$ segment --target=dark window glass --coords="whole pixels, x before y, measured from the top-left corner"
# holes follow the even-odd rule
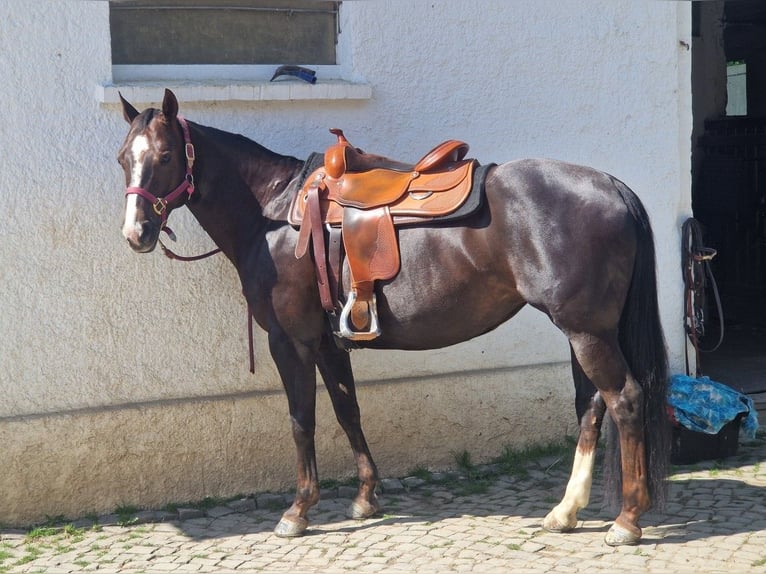
[[[116,65],[273,64],[307,64],[324,65],[336,63],[336,44],[338,9],[339,2],[308,0],[110,0],[110,22],[112,41],[112,63]]]

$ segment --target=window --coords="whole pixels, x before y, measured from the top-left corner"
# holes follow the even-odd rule
[[[335,65],[338,28],[338,14],[339,2],[310,0],[114,0],[109,2],[112,58],[112,66],[241,66],[294,64],[313,65]]]
[[[169,87],[187,101],[345,99],[370,99],[371,87],[358,77],[349,59],[348,39],[341,32],[341,1],[317,0],[109,0],[109,22],[111,37],[112,81],[97,88],[97,98],[104,103],[119,103],[118,91],[138,102],[154,102],[162,98],[161,87]],[[290,78],[279,78],[284,81],[269,82],[277,67],[282,65],[304,65],[316,71],[317,82],[313,85]]]
[[[743,61],[731,61],[727,63],[727,97],[726,116],[743,116],[747,115],[747,64]]]

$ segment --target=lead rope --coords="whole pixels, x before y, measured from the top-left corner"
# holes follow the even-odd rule
[[[205,253],[194,256],[182,256],[177,254],[164,244],[160,238],[159,243],[161,248],[166,257],[170,259],[185,262],[190,262],[202,260],[221,252],[221,248],[217,248]],[[248,341],[249,365],[249,370],[251,374],[255,374],[255,357],[252,307],[247,301],[247,319]],[[165,226],[163,230],[171,239],[175,241],[175,234],[169,227]]]
[[[187,262],[198,261],[207,258],[220,252],[220,247],[203,254],[194,256],[182,256],[177,254],[164,244],[160,238],[159,243],[163,252],[169,259]],[[165,226],[162,230],[175,242],[175,234],[169,227]]]
[[[684,298],[685,306],[685,330],[695,350],[695,363],[697,376],[701,375],[700,352],[712,352],[718,349],[723,342],[724,334],[724,321],[722,307],[716,282],[711,269],[710,262],[717,254],[716,250],[704,246],[702,240],[702,232],[699,222],[692,218],[687,218],[682,227],[682,256],[683,278],[685,286]],[[717,343],[710,349],[700,349],[699,339],[705,335],[705,292],[708,282],[712,288],[719,321],[719,337]],[[687,374],[690,374],[688,352],[685,356]]]

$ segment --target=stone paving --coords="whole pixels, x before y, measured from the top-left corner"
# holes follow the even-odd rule
[[[325,491],[323,501],[312,511],[308,535],[298,539],[279,539],[271,533],[286,502],[283,495],[264,495],[237,500],[207,509],[174,509],[172,513],[141,512],[128,516],[101,516],[96,524],[81,521],[62,528],[27,531],[0,530],[0,573],[138,572],[274,572],[315,573],[382,572],[386,573],[531,572],[634,572],[667,573],[766,572],[766,436],[741,446],[737,455],[727,460],[674,468],[666,513],[645,515],[643,543],[634,547],[610,548],[602,542],[612,514],[600,509],[600,483],[595,480],[591,507],[582,512],[577,530],[568,534],[550,534],[541,529],[542,518],[562,494],[568,472],[567,462],[548,456],[528,463],[524,473],[512,475],[492,474],[480,481],[445,475],[387,481],[381,496],[385,514],[362,522],[344,517],[353,489],[341,487]]]

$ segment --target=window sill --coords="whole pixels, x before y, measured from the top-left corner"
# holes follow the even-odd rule
[[[371,85],[364,83],[357,83],[341,80],[320,80],[315,85],[298,80],[286,79],[273,82],[265,81],[239,82],[181,82],[177,81],[123,82],[96,86],[96,99],[103,104],[119,104],[119,92],[131,103],[151,104],[162,101],[165,87],[171,89],[182,102],[240,101],[351,100],[369,100],[372,95]]]

